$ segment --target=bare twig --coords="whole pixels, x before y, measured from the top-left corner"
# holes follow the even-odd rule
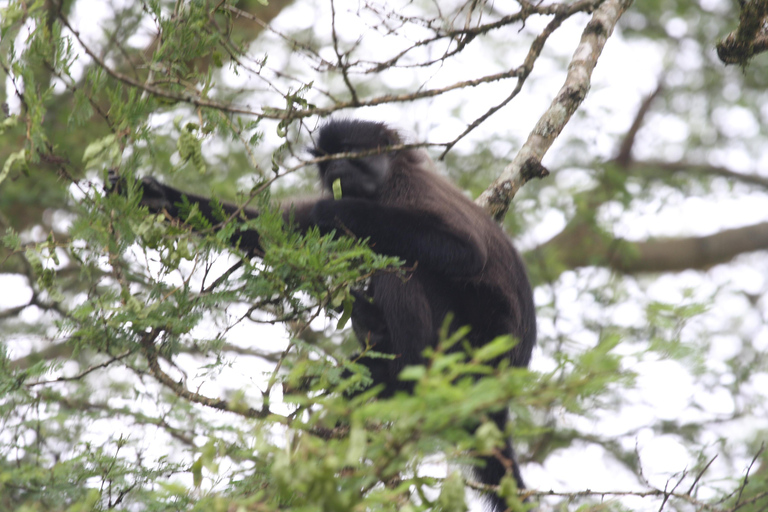
[[[706,471],[707,471],[712,464],[717,458],[717,455],[714,455],[709,461],[699,472],[696,476],[691,486],[687,492],[688,495],[691,495]]]
[[[630,128],[624,137],[618,151],[618,153],[614,160],[620,166],[625,167],[630,163],[632,150],[638,132],[643,125],[646,116],[653,102],[663,89],[663,80],[659,80],[658,84],[655,90],[642,101]]]
[[[449,143],[439,157],[441,161],[454,145],[492,115],[505,106],[520,92],[525,81],[532,71],[536,60],[540,55],[546,41],[549,37],[562,23],[566,19],[578,11],[573,9],[574,6],[560,6],[561,8],[556,11],[554,18],[538,36],[534,40],[525,59],[523,64],[518,68],[519,72],[516,85],[512,92],[500,103],[494,106],[481,116],[476,119],[455,139]]]
[[[748,484],[749,480],[750,473],[753,467],[765,449],[765,443],[762,443],[757,453],[756,453],[747,469],[742,485],[739,488],[739,492],[734,509],[739,508],[742,503],[741,501],[744,490]]]
[[[532,15],[556,15],[565,9],[570,12],[569,16],[578,12],[592,12],[604,0],[580,0],[571,4],[554,3],[550,4],[533,3],[526,1],[520,1],[521,8],[518,12],[504,16],[498,20],[472,27],[465,24],[463,28],[459,29],[442,30],[438,28],[435,36],[418,41],[388,60],[377,63],[364,72],[369,73],[378,73],[388,68],[395,67],[404,56],[416,49],[424,46],[428,46],[444,39],[457,41],[457,47],[447,52],[439,58],[402,67],[426,67],[458,53],[471,41],[478,36],[509,25],[524,22]]]
[[[46,385],[58,382],[64,382],[80,380],[87,375],[99,369],[106,368],[115,362],[123,359],[133,353],[130,349],[118,355],[110,358],[110,359],[100,364],[94,365],[91,366],[79,373],[71,377],[60,377],[55,379],[28,383],[26,385],[27,388],[31,388],[40,385]]]
[[[355,104],[360,103],[355,89],[350,81],[348,72],[349,68],[349,64],[344,62],[346,56],[348,62],[348,54],[344,55],[340,52],[338,38],[336,28],[336,12],[334,0],[331,0],[332,25],[331,28],[334,52],[335,52],[337,58],[338,66],[341,70],[344,82],[350,93],[352,100]]]
[[[552,490],[546,491],[542,491],[531,489],[524,489],[519,491],[519,496],[524,499],[532,497],[537,497],[541,498],[549,496],[566,498],[572,500],[579,498],[593,497],[598,498],[602,501],[606,499],[626,497],[651,498],[655,497],[677,499],[690,504],[700,511],[725,512],[726,509],[721,508],[704,501],[695,498],[689,494],[680,492],[676,492],[659,489],[652,489],[644,491],[599,491],[589,490],[569,492],[557,491]],[[486,492],[495,491],[498,486],[487,485],[474,481],[467,481],[467,486],[473,489]],[[763,497],[768,493],[760,493]]]

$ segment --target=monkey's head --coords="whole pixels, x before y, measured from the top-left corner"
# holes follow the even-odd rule
[[[391,167],[392,153],[382,152],[383,153],[354,158],[326,161],[318,164],[320,177],[323,187],[331,192],[334,181],[340,179],[343,197],[374,198],[390,175]],[[400,139],[396,132],[390,129],[384,123],[356,120],[332,120],[321,126],[315,137],[315,147],[309,150],[314,157],[352,152],[366,152],[400,143]]]

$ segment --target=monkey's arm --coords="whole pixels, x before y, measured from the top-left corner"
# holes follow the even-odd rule
[[[460,232],[448,225],[436,215],[426,212],[382,205],[366,200],[349,198],[338,200],[318,200],[311,211],[311,220],[324,234],[334,230],[341,234],[353,234],[360,238],[369,238],[371,247],[378,253],[404,258],[409,264],[417,263],[429,269],[452,277],[469,277],[479,274],[485,265],[487,254],[484,246],[470,232]]]
[[[172,219],[185,220],[180,217],[182,204],[196,205],[199,212],[214,227],[226,221],[214,213],[214,204],[210,198],[203,196],[184,192],[162,183],[151,177],[144,177],[139,182],[142,193],[140,204],[147,207],[152,213],[164,213]],[[283,219],[304,232],[311,224],[309,213],[315,202],[311,201],[287,205],[283,209]],[[241,230],[232,237],[232,245],[251,252],[255,251],[262,252],[259,233],[252,230]],[[259,212],[256,208],[243,207],[227,202],[218,202],[222,211],[228,217],[234,214],[241,216],[247,219],[253,219],[259,217]],[[117,174],[110,170],[109,175],[110,187],[107,191],[120,193],[122,183]]]
[[[139,182],[142,193],[141,204],[154,213],[167,212],[169,216],[175,219],[179,218],[180,206],[186,202],[191,205],[197,205],[199,211],[206,219],[214,225],[225,220],[220,218],[215,218],[211,199],[203,196],[187,193],[162,183],[150,176],[142,178]],[[258,211],[252,208],[241,208],[234,204],[226,202],[219,202],[224,213],[229,216],[240,211],[246,218],[250,219],[258,217]],[[121,179],[114,171],[109,170],[110,192],[116,191],[120,194],[122,185]]]

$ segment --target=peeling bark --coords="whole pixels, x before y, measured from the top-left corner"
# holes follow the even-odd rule
[[[768,30],[765,26],[766,19],[768,19],[768,0],[750,0],[741,2],[741,11],[738,29],[728,35],[716,45],[718,56],[723,63],[746,65],[753,56],[768,50]]]

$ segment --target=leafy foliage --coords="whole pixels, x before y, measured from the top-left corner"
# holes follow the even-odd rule
[[[421,131],[461,127],[445,162],[450,178],[477,197],[529,134],[523,109],[513,111],[519,134],[493,129],[474,139],[468,134],[511,99],[506,82],[501,99],[471,121],[464,117],[492,98],[500,76],[516,81],[534,106],[554,96],[546,81],[566,62],[546,39],[564,21],[575,24],[606,2],[528,3],[515,13],[488,2],[392,6],[367,3],[356,12],[299,2],[128,2],[97,15],[92,2],[11,1],[0,6],[0,103],[0,284],[0,511],[157,510],[405,510],[463,511],[478,504],[464,489],[483,490],[462,471],[513,435],[524,468],[542,488],[523,503],[511,477],[499,489],[512,510],[527,510],[546,493],[552,509],[762,510],[768,497],[765,490],[765,285],[757,291],[711,267],[728,260],[697,259],[711,244],[699,243],[686,265],[643,269],[664,230],[640,237],[628,228],[683,200],[764,197],[765,177],[723,167],[732,161],[764,162],[766,81],[764,61],[729,74],[712,55],[713,42],[739,15],[718,2],[638,2],[624,17],[620,35],[664,54],[657,104],[640,134],[611,123],[638,93],[624,91],[610,108],[584,104],[551,159],[552,179],[529,182],[516,198],[506,226],[525,250],[539,308],[540,345],[532,371],[488,364],[516,340],[500,338],[480,349],[468,350],[459,331],[427,354],[428,365],[407,368],[400,377],[414,382],[414,393],[377,399],[368,374],[357,362],[361,348],[344,327],[352,307],[350,293],[376,271],[408,276],[399,261],[372,253],[363,240],[296,233],[285,227],[271,198],[311,190],[314,177],[301,150],[315,124],[307,119],[356,106],[386,105],[408,130],[411,118]],[[140,207],[134,179],[150,174],[190,192],[213,193],[218,223],[211,223],[189,202],[181,204],[183,223],[173,223]],[[660,477],[644,465],[642,443],[650,438],[666,441],[688,454]],[[583,490],[568,486],[597,465],[634,478],[631,492],[595,476]],[[265,254],[254,259],[229,243],[247,228],[261,232]],[[251,221],[225,215],[218,198],[257,207],[263,215]],[[513,432],[500,432],[487,414],[510,406]],[[577,453],[566,479],[542,478],[540,469],[555,474],[567,453]],[[758,274],[765,256],[753,253],[730,265]],[[106,193],[107,170],[117,171],[126,184],[125,194]],[[486,59],[497,65],[476,81],[466,63]],[[687,385],[692,389],[671,413],[662,398]],[[264,26],[282,10],[296,27]],[[537,228],[560,223],[562,229],[546,243]],[[461,80],[440,90],[447,69]],[[445,99],[459,89],[467,93],[445,108]],[[312,26],[299,26],[304,10],[313,14]],[[710,405],[731,399],[732,407],[713,411]],[[678,241],[690,248],[686,225]],[[606,156],[604,146],[619,146],[618,154]],[[99,24],[82,14],[93,8]]]

